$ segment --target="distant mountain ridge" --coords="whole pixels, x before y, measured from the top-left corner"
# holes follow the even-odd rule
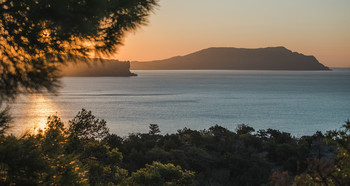
[[[134,70],[211,70],[209,69],[216,70],[331,70],[322,64],[313,56],[307,56],[300,53],[290,51],[284,47],[272,47],[253,49],[226,47],[213,47],[205,49],[183,56],[177,56],[168,59],[144,62],[131,62],[131,69]]]

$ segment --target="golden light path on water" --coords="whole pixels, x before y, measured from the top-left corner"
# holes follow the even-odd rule
[[[13,119],[13,124],[9,132],[16,136],[21,136],[28,132],[33,133],[31,132],[36,132],[40,129],[44,130],[45,129],[48,116],[52,115],[56,115],[59,110],[58,106],[54,104],[52,100],[48,97],[42,94],[32,94],[28,95],[23,95],[17,98],[16,103],[11,106],[11,111]]]

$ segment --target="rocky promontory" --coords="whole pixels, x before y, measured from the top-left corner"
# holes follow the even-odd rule
[[[130,62],[122,62],[115,60],[107,60],[105,59],[101,61],[97,60],[93,60],[93,62],[87,63],[82,62],[78,63],[71,63],[67,66],[62,67],[61,72],[62,70],[62,76],[79,77],[98,77],[105,76],[122,77],[137,76],[137,74],[130,72]]]

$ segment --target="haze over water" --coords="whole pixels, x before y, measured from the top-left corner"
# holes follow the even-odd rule
[[[62,78],[63,86],[58,96],[40,94],[20,97],[12,107],[13,116],[17,125],[12,128],[13,132],[17,134],[23,133],[26,128],[43,127],[48,115],[57,113],[65,121],[71,119],[83,108],[91,110],[97,118],[105,119],[111,132],[123,136],[137,132],[147,132],[149,123],[158,123],[163,134],[172,133],[185,127],[193,129],[206,129],[216,124],[235,130],[237,124],[247,124],[257,129],[264,129],[271,128],[289,132],[295,136],[310,135],[318,131],[337,129],[350,117],[350,69],[336,69],[332,71],[197,71],[134,71],[140,76],[127,78],[119,77],[97,77]]]

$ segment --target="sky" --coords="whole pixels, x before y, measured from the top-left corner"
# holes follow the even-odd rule
[[[149,24],[140,28],[134,32],[126,34],[124,45],[119,48],[116,58],[120,60],[141,61],[147,61],[167,58],[180,55],[185,55],[205,48],[214,47],[257,48],[283,46],[293,51],[314,56],[323,64],[331,67],[350,67],[350,0],[160,0],[160,5],[149,18]]]

